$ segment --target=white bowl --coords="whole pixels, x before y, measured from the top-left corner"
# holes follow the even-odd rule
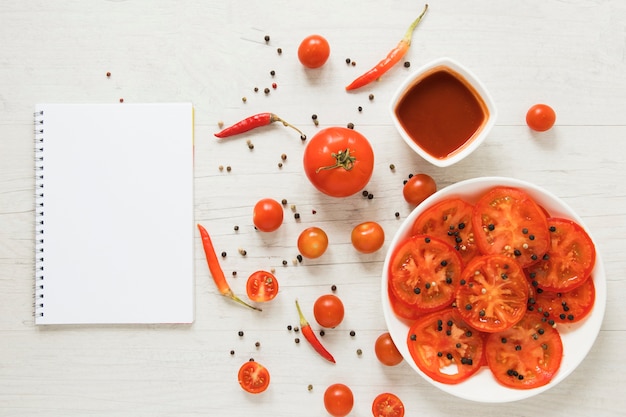
[[[485,139],[496,121],[497,111],[494,102],[487,90],[474,74],[457,62],[448,58],[440,58],[423,66],[411,74],[400,86],[392,98],[390,105],[390,111],[395,126],[402,137],[409,147],[430,163],[436,166],[443,167],[449,166],[460,161],[476,150]],[[428,76],[440,72],[446,72],[452,75],[462,83],[476,98],[485,116],[482,122],[467,139],[459,137],[459,140],[465,140],[463,145],[452,151],[445,156],[434,156],[416,142],[415,138],[407,131],[399,119],[397,112],[398,106],[407,93]],[[458,124],[458,120],[450,120],[450,115],[437,117],[437,129],[441,129]],[[428,117],[429,120],[435,120],[435,117]],[[419,109],[415,109],[411,112],[419,112]]]
[[[579,322],[571,324],[559,324],[558,328],[563,342],[563,357],[559,371],[547,385],[528,390],[507,388],[496,381],[488,368],[484,367],[467,380],[455,385],[449,385],[437,382],[424,374],[417,366],[410,355],[406,341],[409,329],[409,325],[393,313],[388,294],[388,271],[391,254],[399,242],[410,235],[413,223],[426,208],[446,198],[459,197],[471,203],[475,203],[478,197],[494,186],[499,185],[516,187],[524,190],[553,216],[568,218],[577,222],[591,235],[579,216],[567,205],[553,194],[533,184],[516,179],[501,177],[482,177],[455,183],[435,193],[412,211],[399,228],[392,241],[384,262],[382,278],[382,303],[385,319],[392,338],[407,363],[421,376],[436,387],[452,395],[469,400],[488,403],[499,403],[515,401],[534,396],[551,388],[566,378],[583,360],[591,349],[601,327],[606,303],[606,277],[600,254],[596,253],[595,267],[592,272],[596,293],[595,304],[589,316]]]

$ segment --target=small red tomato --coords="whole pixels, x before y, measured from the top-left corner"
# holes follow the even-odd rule
[[[435,193],[437,189],[436,183],[433,178],[426,174],[415,174],[406,183],[403,188],[403,195],[405,199],[409,204],[418,205],[431,195]]]
[[[382,393],[377,396],[374,400],[372,404],[372,413],[374,417],[403,417],[405,413],[404,405],[400,399],[394,394],[390,393]]]
[[[379,361],[383,364],[387,366],[393,366],[397,365],[403,361],[403,357],[397,348],[391,337],[389,332],[385,332],[378,337],[375,343],[375,353]]]
[[[353,394],[349,387],[341,383],[337,383],[329,386],[324,393],[324,404],[327,411],[332,417],[344,417],[348,415],[352,409],[354,404],[354,399]]]
[[[326,233],[321,229],[317,227],[311,227],[302,231],[297,242],[298,250],[302,256],[312,259],[320,257],[326,250],[328,246],[328,238]]]
[[[254,207],[253,212],[253,223],[258,230],[265,232],[272,232],[279,228],[283,220],[283,208],[279,202],[270,198],[266,198],[258,201]]]
[[[328,41],[320,35],[315,34],[307,37],[300,43],[298,50],[298,57],[300,61],[305,67],[313,69],[321,67],[327,60],[330,54],[330,47]]]
[[[360,224],[353,228],[351,235],[351,240],[352,244],[356,250],[362,253],[372,253],[381,248],[384,243],[385,234],[383,229],[377,222],[369,221]]]
[[[528,111],[526,115],[526,122],[528,126],[532,129],[536,131],[545,131],[550,129],[554,124],[556,119],[556,115],[554,110],[549,106],[545,104],[536,104],[531,107]]]
[[[238,374],[238,382],[245,391],[253,394],[257,394],[263,392],[268,388],[270,381],[270,375],[268,370],[262,365],[255,361],[246,361],[240,368]]]
[[[342,301],[336,296],[332,294],[327,294],[319,297],[314,304],[314,316],[318,324],[323,327],[329,328],[333,328],[339,325],[342,321],[344,317],[344,307]]]
[[[266,271],[260,270],[251,274],[247,280],[246,289],[247,295],[252,301],[259,302],[266,302],[275,298],[278,293],[279,287],[278,281],[272,273]]]

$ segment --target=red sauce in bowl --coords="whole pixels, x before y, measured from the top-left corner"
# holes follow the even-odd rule
[[[444,159],[450,156],[468,144],[488,119],[488,111],[486,105],[482,99],[469,84],[458,74],[446,68],[435,68],[407,89],[396,106],[395,112],[402,127],[415,143],[435,158]]]

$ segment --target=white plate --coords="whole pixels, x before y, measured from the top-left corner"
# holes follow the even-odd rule
[[[478,197],[494,186],[498,185],[518,187],[524,190],[530,195],[553,216],[568,218],[577,221],[592,238],[591,234],[580,218],[567,204],[551,193],[533,184],[516,179],[501,177],[481,177],[456,183],[437,192],[415,208],[403,223],[391,242],[390,249],[384,261],[382,283],[382,302],[385,319],[390,333],[394,342],[409,365],[426,380],[441,390],[458,397],[478,402],[493,403],[501,403],[515,401],[531,397],[549,389],[565,379],[583,360],[590,350],[599,332],[604,315],[606,300],[606,281],[604,267],[599,253],[596,254],[596,263],[592,273],[596,292],[596,300],[590,315],[580,322],[568,325],[559,324],[558,328],[563,342],[563,358],[559,371],[548,385],[526,390],[508,388],[501,385],[494,379],[489,369],[484,367],[466,381],[455,385],[442,384],[425,375],[417,366],[411,357],[406,343],[409,327],[406,322],[399,318],[393,313],[388,295],[388,279],[387,274],[391,253],[401,240],[409,236],[412,224],[426,208],[445,198],[460,197],[471,203],[475,203]]]

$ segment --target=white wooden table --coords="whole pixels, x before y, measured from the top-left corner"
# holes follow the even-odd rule
[[[383,391],[395,392],[404,402],[409,416],[624,415],[626,319],[625,307],[626,180],[624,142],[626,135],[626,3],[619,0],[538,1],[433,1],[406,58],[412,67],[397,66],[378,82],[351,95],[342,89],[346,84],[385,55],[398,42],[424,3],[405,0],[353,1],[132,1],[41,1],[3,2],[0,20],[0,416],[179,416],[214,415],[252,416],[325,415],[322,398],[325,387],[337,381],[350,385],[356,398],[353,416],[368,416],[373,397]],[[581,215],[596,240],[607,270],[608,299],[605,318],[597,342],[581,366],[562,383],[537,397],[508,404],[482,404],[459,399],[435,389],[404,363],[394,368],[383,367],[374,356],[374,340],[386,329],[380,302],[380,279],[383,260],[393,234],[412,208],[402,199],[402,179],[415,171],[433,175],[440,188],[463,179],[494,174],[528,180],[557,194]],[[34,326],[32,312],[34,227],[32,110],[37,102],[118,102],[121,97],[126,102],[192,101],[195,107],[195,216],[211,232],[216,247],[229,253],[223,263],[235,291],[244,296],[245,279],[253,270],[275,268],[282,289],[261,314],[243,309],[219,296],[207,270],[199,239],[196,243],[196,321],[191,326]],[[415,68],[442,55],[456,59],[474,71],[494,96],[500,116],[485,144],[468,159],[450,168],[434,168],[410,152],[392,127],[387,105],[398,84]],[[238,139],[219,143],[212,137],[220,120],[227,124],[261,111],[273,111],[312,135],[320,128],[351,123],[371,140],[376,156],[375,172],[367,190],[375,196],[371,201],[359,195],[339,200],[319,194],[304,177],[301,160],[304,145],[293,131],[275,125]],[[346,308],[345,321],[322,339],[338,360],[334,366],[323,361],[304,343],[297,344],[287,326],[298,324],[293,302],[298,298],[312,322],[313,301],[334,285]],[[286,198],[302,216],[297,221],[289,209],[282,228],[270,235],[252,230],[251,207],[262,197]],[[301,39],[314,32],[326,36],[332,48],[330,60],[321,70],[307,71],[298,62],[295,51]],[[298,231],[313,224],[327,230],[331,243],[328,252],[319,259],[294,264]],[[379,221],[388,236],[382,251],[361,256],[351,247],[349,234],[354,225],[365,220]],[[273,377],[268,391],[255,397],[240,390],[235,376],[240,364],[252,357],[268,367]],[[532,133],[524,123],[525,111],[536,102],[547,102],[557,111],[557,125],[545,134]],[[282,152],[288,156],[282,168],[277,168]],[[313,125],[311,114],[318,114],[319,126]],[[246,139],[256,146],[250,151]]]

